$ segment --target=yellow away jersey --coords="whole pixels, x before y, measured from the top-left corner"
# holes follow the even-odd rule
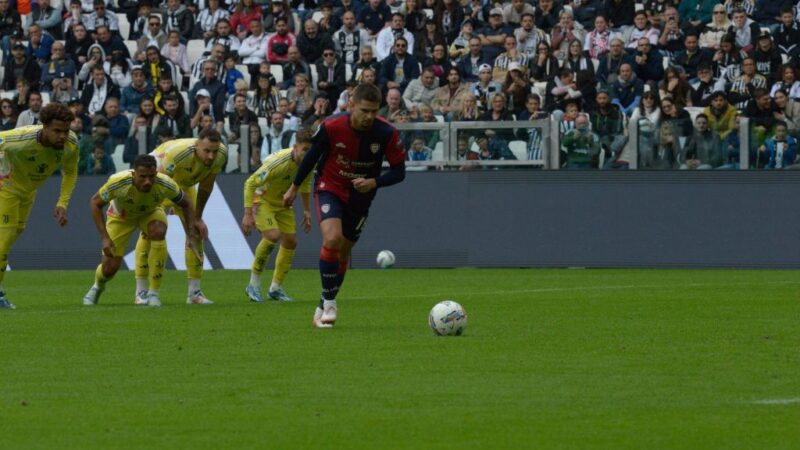
[[[33,125],[0,132],[0,189],[8,191],[16,195],[31,195],[58,169],[63,168],[63,176],[61,186],[61,194],[58,201],[58,206],[67,207],[77,180],[79,155],[78,140],[75,134],[71,130],[63,149],[59,150],[44,146],[39,141],[43,125]]]
[[[155,149],[151,154],[156,157],[160,171],[171,177],[181,188],[186,189],[193,186],[210,175],[216,175],[223,170],[227,161],[227,147],[220,142],[220,148],[213,163],[208,167],[194,157],[196,138],[187,138],[167,141]]]
[[[282,200],[283,196],[292,184],[299,167],[299,160],[296,164],[292,159],[292,148],[282,150],[269,156],[258,170],[247,179],[244,190],[244,207],[252,207],[254,201],[259,201],[267,203],[273,206],[282,206]],[[310,193],[312,176],[311,173],[299,188],[300,193]]]
[[[110,216],[122,219],[129,218],[134,218],[151,214],[165,199],[169,199],[176,203],[180,202],[183,197],[183,193],[177,183],[162,173],[158,173],[155,183],[149,193],[140,191],[133,185],[133,170],[123,170],[109,177],[108,181],[99,189],[98,194],[103,201],[110,203],[107,213]]]

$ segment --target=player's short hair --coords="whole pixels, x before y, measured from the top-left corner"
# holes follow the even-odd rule
[[[50,125],[54,120],[62,121],[68,123],[72,122],[74,120],[75,116],[66,104],[56,102],[52,102],[42,108],[39,114],[39,118],[43,125]]]
[[[155,157],[151,155],[147,154],[141,154],[137,155],[133,162],[133,166],[134,170],[140,167],[149,168],[153,169],[157,168],[157,163]]]
[[[215,143],[221,143],[221,136],[219,132],[215,129],[203,129],[198,135],[198,139],[205,139]]]
[[[311,143],[313,135],[313,130],[309,128],[303,128],[296,132],[295,139],[297,144],[307,143]]]
[[[380,104],[382,99],[381,92],[379,88],[371,84],[360,84],[354,89],[352,98],[354,103],[361,101],[366,101]]]

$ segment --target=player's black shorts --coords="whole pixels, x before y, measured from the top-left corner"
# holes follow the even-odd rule
[[[342,222],[342,232],[344,237],[352,242],[357,242],[364,227],[368,216],[369,204],[361,204],[361,202],[355,202],[347,203],[341,200],[338,196],[326,191],[315,191],[315,198],[319,222],[329,218],[339,218]]]

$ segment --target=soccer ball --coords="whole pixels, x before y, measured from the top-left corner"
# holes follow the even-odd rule
[[[386,269],[393,266],[395,262],[395,256],[392,251],[387,250],[383,250],[378,253],[376,260],[377,264],[380,268]]]
[[[449,300],[445,300],[435,305],[429,313],[429,325],[436,335],[444,336],[457,335],[463,335],[467,325],[467,315],[464,309],[459,303]]]

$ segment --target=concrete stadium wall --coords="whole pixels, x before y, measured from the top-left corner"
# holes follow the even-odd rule
[[[353,256],[354,268],[374,268],[374,257],[380,249],[391,249],[397,256],[397,267],[745,267],[800,268],[800,208],[793,204],[800,196],[800,183],[795,172],[593,172],[482,170],[465,172],[411,172],[403,184],[379,192],[361,240]],[[53,178],[41,189],[27,229],[11,251],[11,269],[90,269],[100,260],[99,240],[89,212],[88,200],[106,178],[80,178],[69,212],[70,224],[61,230],[51,217],[61,180]],[[236,227],[241,218],[243,175],[226,175],[217,180],[219,189],[206,214],[213,240],[206,247],[210,268],[248,268],[259,237],[244,238]],[[316,268],[320,241],[316,224],[310,235],[300,235],[296,267]],[[170,263],[173,268],[183,260],[179,225],[171,223]]]

